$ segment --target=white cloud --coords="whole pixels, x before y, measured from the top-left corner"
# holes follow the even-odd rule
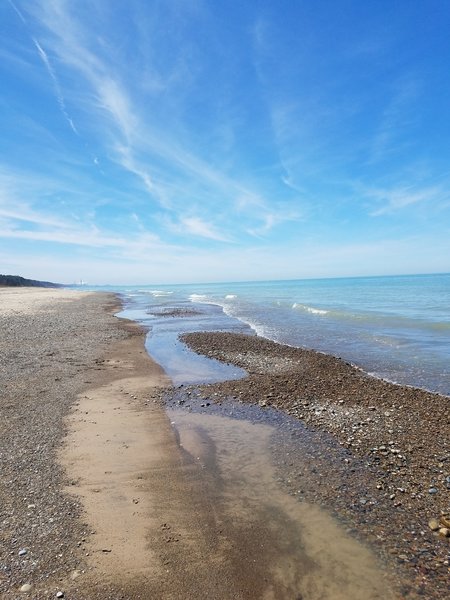
[[[63,95],[57,78],[54,70],[46,53],[42,47],[36,39],[32,38],[34,44],[37,50],[39,55],[45,66],[51,78],[55,91],[57,102],[59,106],[61,112],[70,126],[74,133],[78,135],[78,132],[72,120],[69,116],[66,107]]]
[[[9,3],[14,10],[17,14],[22,22],[25,24],[26,22],[26,20],[21,12],[13,2],[12,0],[8,0]]]
[[[370,189],[366,188],[363,193],[367,197],[375,200],[379,207],[371,210],[370,215],[376,217],[397,212],[417,204],[433,202],[439,202],[448,198],[449,194],[443,190],[440,186],[435,186],[420,188],[413,186],[406,186],[387,189],[376,188]]]
[[[184,235],[190,235],[222,242],[231,242],[230,238],[218,230],[214,224],[196,216],[180,216],[179,221],[168,223],[169,228],[178,233]]]
[[[300,211],[294,210],[288,206],[274,203],[271,210],[263,210],[258,215],[259,220],[262,222],[258,227],[248,229],[248,233],[256,237],[262,237],[269,233],[272,229],[281,224],[286,222],[299,221],[302,217]]]
[[[108,112],[120,131],[127,141],[131,140],[138,127],[137,119],[130,105],[130,101],[125,91],[118,81],[106,76],[97,81],[95,86],[98,97],[98,101],[100,108]]]

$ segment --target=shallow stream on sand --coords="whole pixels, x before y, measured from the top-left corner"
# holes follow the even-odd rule
[[[381,565],[373,552],[347,533],[342,525],[317,505],[294,498],[282,484],[276,463],[280,458],[280,450],[294,462],[301,461],[303,455],[308,466],[314,463],[314,453],[320,458],[323,452],[332,460],[343,461],[345,451],[334,448],[331,455],[318,435],[307,431],[300,423],[273,410],[233,403],[220,405],[206,404],[178,389],[168,411],[185,462],[197,465],[198,481],[204,495],[210,496],[214,522],[221,534],[226,534],[230,558],[236,566],[234,578],[253,583],[254,595],[243,595],[244,598],[323,600],[365,600],[394,598]]]
[[[300,422],[274,410],[232,402],[220,405],[197,398],[195,392],[184,386],[244,377],[245,371],[193,353],[177,338],[180,333],[209,329],[211,316],[191,311],[191,307],[179,303],[173,306],[152,307],[150,312],[127,310],[121,316],[137,320],[151,329],[146,342],[147,351],[164,369],[178,387],[167,393],[167,412],[179,447],[181,460],[179,476],[187,479],[191,497],[182,510],[193,501],[201,512],[209,544],[203,549],[196,546],[194,562],[203,564],[216,581],[230,581],[226,589],[217,589],[216,599],[238,598],[273,600],[388,600],[394,597],[382,566],[373,552],[346,532],[345,528],[317,503],[304,501],[303,490],[321,484],[321,474],[327,486],[350,485],[356,469],[344,469],[347,453],[329,437],[308,430]],[[286,484],[286,462],[298,472],[297,490]],[[242,326],[225,317],[219,329],[242,331]],[[203,306],[202,311],[213,311],[216,322],[221,317],[214,306]],[[361,465],[357,471],[363,478],[364,472]]]

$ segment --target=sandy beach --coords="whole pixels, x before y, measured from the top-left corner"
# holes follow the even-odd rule
[[[124,581],[137,581],[145,563],[146,571],[152,563],[142,523],[147,508],[143,491],[149,458],[157,458],[164,448],[158,436],[167,420],[159,409],[152,416],[151,432],[146,431],[147,419],[138,419],[142,408],[138,396],[149,389],[167,382],[160,368],[149,359],[143,348],[143,331],[132,323],[120,321],[111,315],[121,307],[114,295],[84,293],[61,290],[4,288],[0,290],[1,369],[1,557],[0,588],[1,598],[17,598],[22,592],[34,598],[53,597],[63,589],[67,598],[130,597],[108,594],[108,588],[115,589]],[[105,490],[110,499],[105,504],[100,497]],[[121,451],[130,447],[130,451],[121,460]],[[93,432],[94,417],[100,426]],[[133,496],[129,504],[123,494]],[[96,438],[99,430],[106,437]]]
[[[444,598],[448,575],[449,540],[427,526],[431,519],[439,520],[448,509],[448,398],[374,381],[337,359],[280,346],[249,335],[191,334],[188,342],[198,351],[241,366],[250,373],[244,380],[191,388],[176,388],[144,349],[144,332],[138,325],[112,316],[121,307],[115,295],[54,290],[4,288],[0,290],[1,395],[0,400],[0,593],[2,598],[129,598],[303,599]],[[272,407],[279,408],[287,423],[286,436],[271,414]]]

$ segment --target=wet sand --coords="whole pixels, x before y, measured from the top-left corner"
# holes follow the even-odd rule
[[[118,306],[115,296],[104,294],[79,294],[62,290],[4,290],[0,291],[1,358],[0,443],[1,472],[0,591],[2,599],[17,598],[23,585],[33,586],[22,594],[36,599],[54,597],[59,592],[72,599],[118,598],[317,599],[401,598],[391,590],[390,575],[376,555],[318,506],[294,498],[273,457],[286,461],[288,451],[273,452],[274,424],[254,423],[244,418],[237,422],[222,414],[198,416],[177,406],[175,413],[160,404],[161,390],[175,398],[162,369],[145,354],[143,331],[135,324],[112,317]],[[295,466],[303,468],[302,456]]]

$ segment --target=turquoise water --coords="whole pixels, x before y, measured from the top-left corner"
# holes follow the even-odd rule
[[[111,288],[123,295],[128,316],[151,327],[154,340],[149,336],[149,351],[158,360],[167,339],[175,346],[178,331],[207,330],[224,330],[252,332],[276,341],[300,347],[311,348],[341,357],[359,366],[369,373],[396,382],[420,387],[450,395],[450,274],[430,275],[236,283],[121,287]],[[196,309],[200,314],[182,317],[160,317],[154,314],[174,307]]]

